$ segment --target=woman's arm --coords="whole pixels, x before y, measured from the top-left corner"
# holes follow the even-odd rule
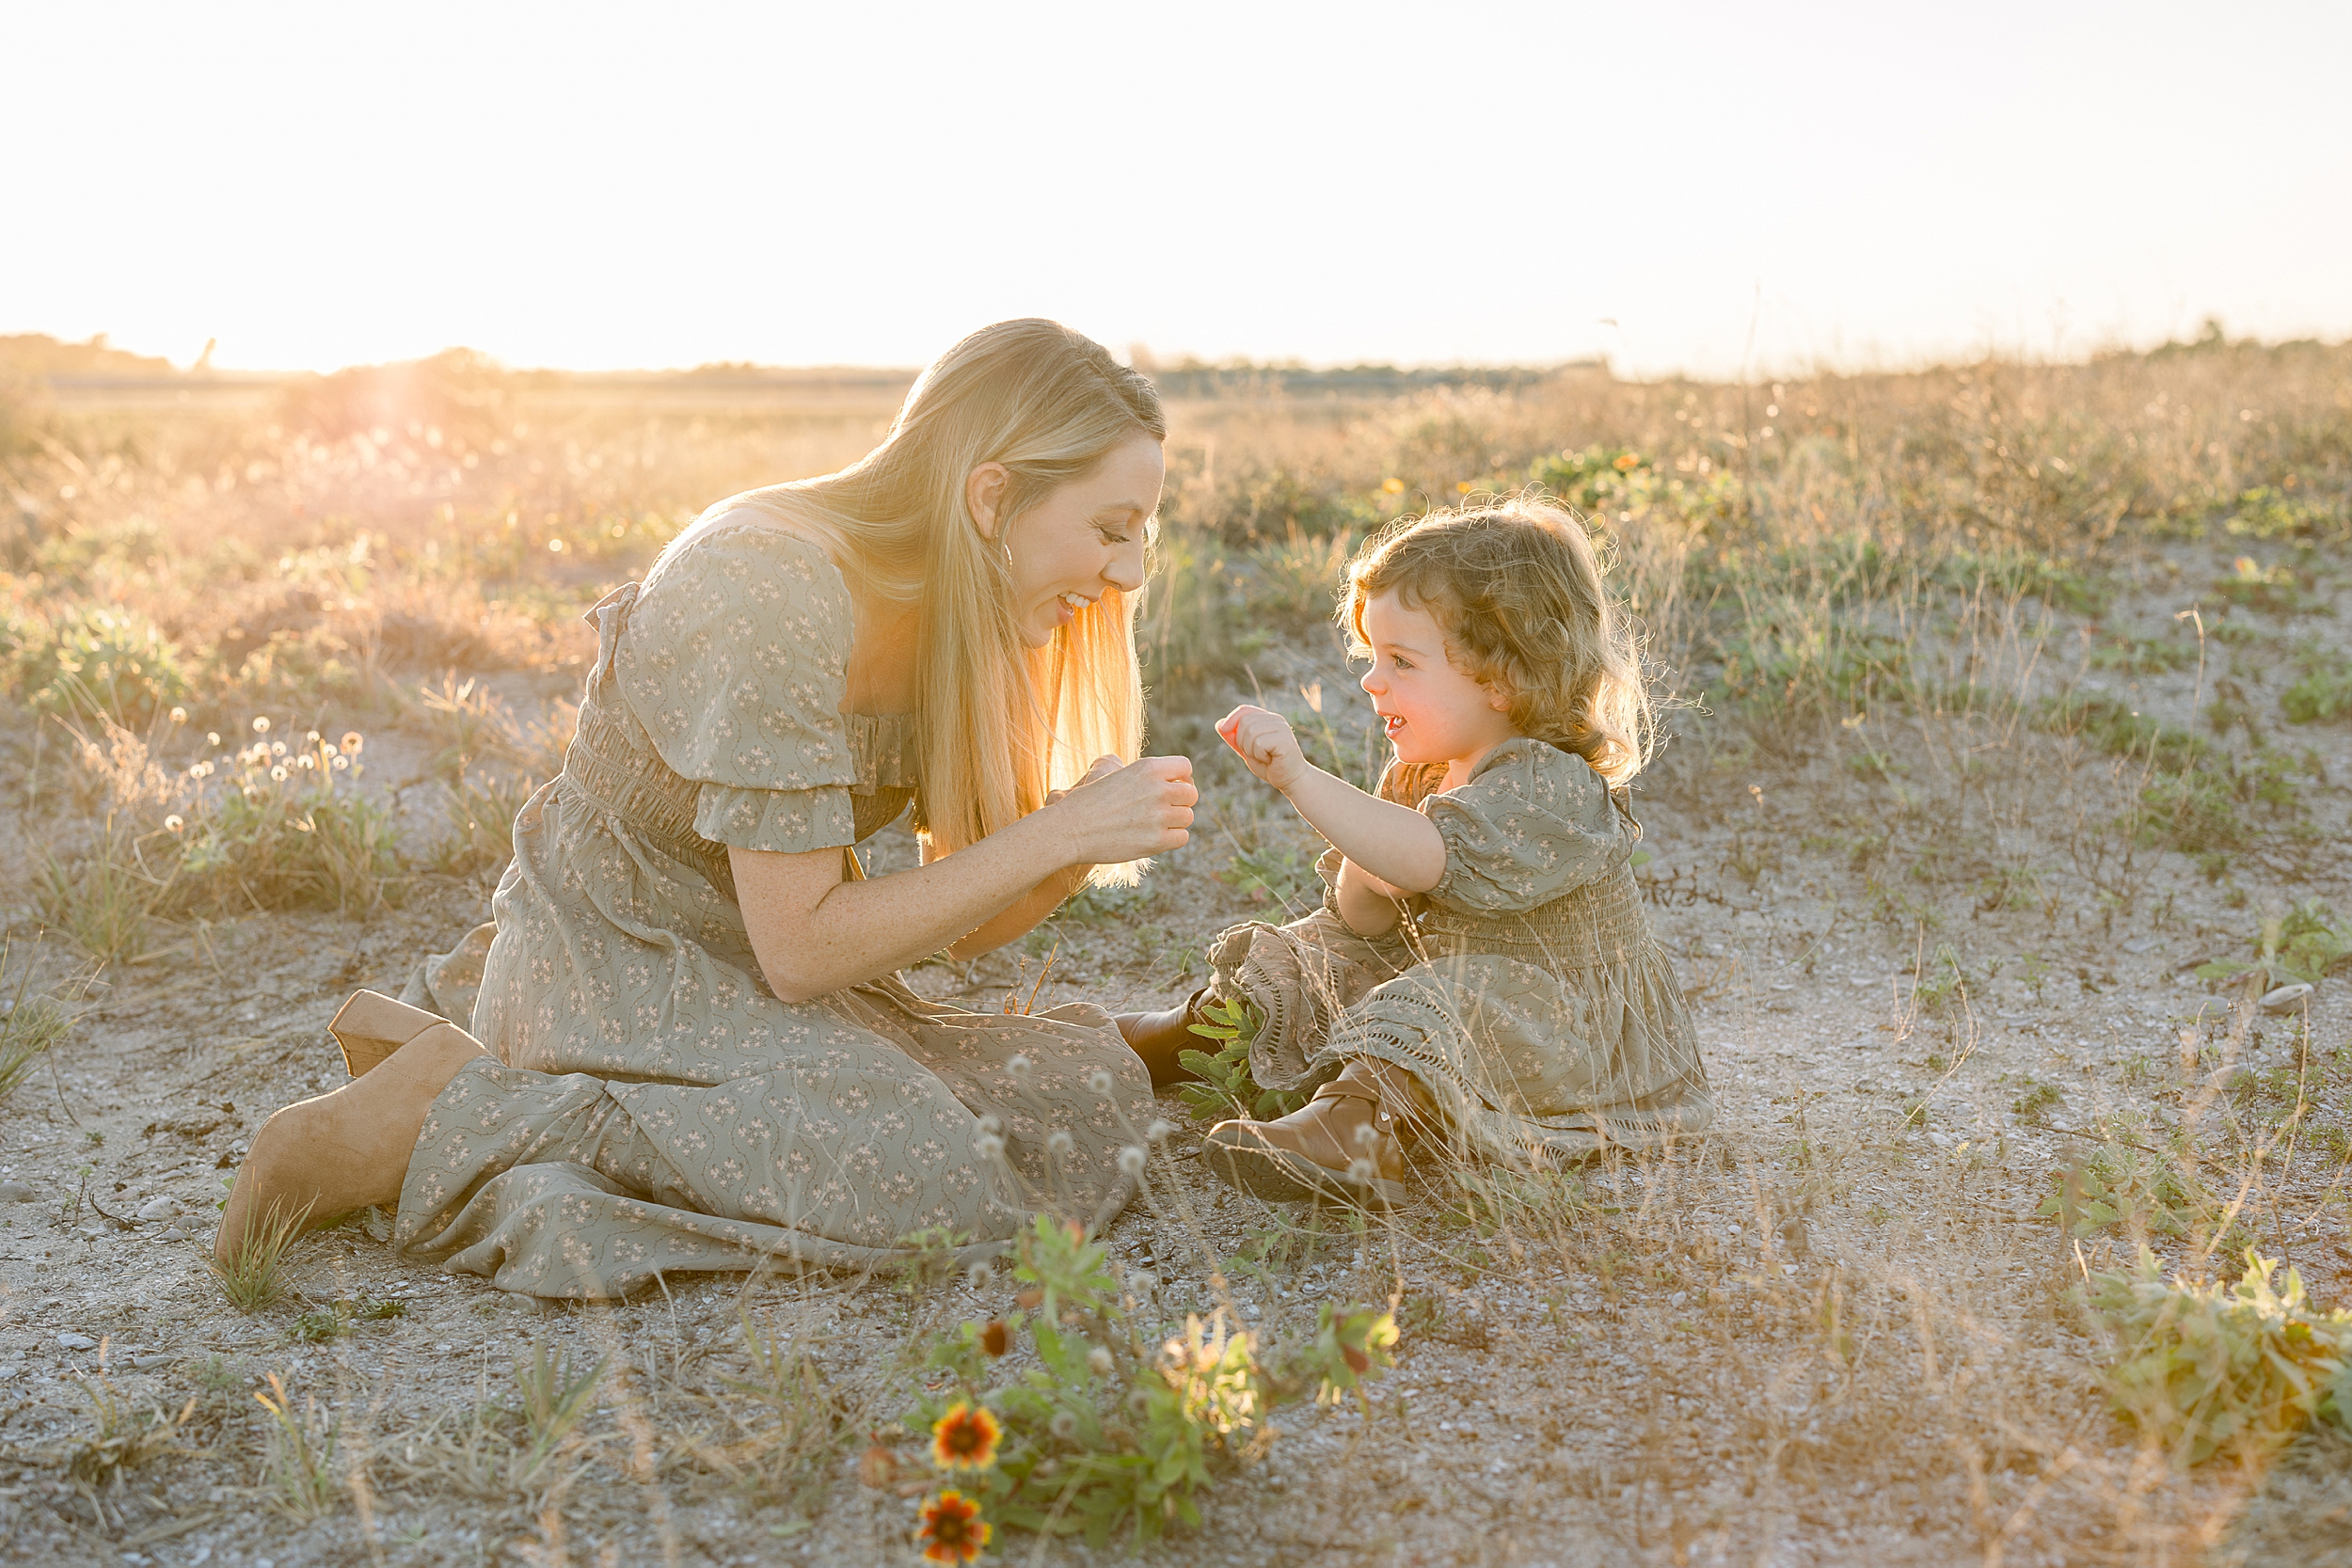
[[[858,882],[843,879],[839,847],[790,854],[730,848],[730,860],[753,952],[774,994],[787,1001],[803,1001],[880,976],[951,946],[962,949],[1005,925],[1004,941],[1031,927],[1067,895],[1052,892],[1094,864],[1139,859],[1184,845],[1197,797],[1187,758],[1152,757],[1089,780],[1062,798],[974,844],[913,870]],[[1042,908],[1016,929],[1009,922],[1034,903]]]
[[[1077,864],[1048,876],[1010,906],[947,947],[948,955],[961,962],[984,955],[1021,938],[1049,917],[1082,888],[1093,865]],[[925,864],[934,863],[929,844],[924,845]]]

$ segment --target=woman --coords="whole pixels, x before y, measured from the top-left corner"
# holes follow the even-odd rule
[[[397,1200],[396,1246],[510,1289],[550,1297],[613,1297],[666,1270],[749,1269],[767,1261],[884,1267],[938,1240],[984,1257],[1041,1208],[1100,1223],[1126,1202],[1150,1096],[1146,1069],[1099,1009],[1078,1004],[1036,1016],[981,1014],[924,1003],[895,972],[940,950],[969,957],[1020,937],[1083,884],[1185,842],[1195,793],[1184,758],[1136,760],[1142,714],[1132,626],[1162,480],[1165,423],[1151,384],[1068,328],[1030,319],[976,332],[922,373],[883,444],[841,473],[750,493],[713,508],[593,613],[600,642],[564,771],[519,813],[468,1033],[436,1014],[362,991],[333,1025],[358,1077],[342,1090],[280,1110],[259,1132],[225,1211],[215,1253],[226,1259],[279,1215],[319,1216]],[[850,847],[913,805],[923,847],[920,868],[864,880]],[[443,963],[415,999],[447,998],[461,965]]]

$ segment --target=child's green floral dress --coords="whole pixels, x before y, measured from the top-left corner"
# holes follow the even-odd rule
[[[1392,931],[1368,940],[1346,927],[1327,886],[1325,907],[1280,928],[1255,922],[1226,930],[1211,948],[1212,996],[1251,1002],[1266,1019],[1250,1050],[1250,1072],[1264,1088],[1303,1089],[1335,1076],[1350,1057],[1376,1057],[1408,1069],[1430,1093],[1464,1150],[1512,1164],[1588,1154],[1607,1145],[1644,1146],[1707,1128],[1713,1107],[1691,1018],[1670,964],[1651,936],[1629,863],[1638,830],[1605,783],[1581,757],[1540,740],[1517,738],[1495,749],[1461,788],[1437,794],[1443,767],[1391,767],[1381,782],[1382,797],[1418,807],[1438,826],[1448,854],[1443,879],[1428,894],[1411,898]],[[1328,885],[1337,874],[1336,849],[1317,865]]]

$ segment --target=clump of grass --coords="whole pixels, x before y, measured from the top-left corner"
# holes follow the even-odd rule
[[[271,1417],[264,1470],[273,1507],[292,1520],[306,1524],[335,1513],[344,1489],[335,1465],[341,1421],[331,1411],[322,1411],[314,1396],[306,1395],[299,1411],[277,1371],[266,1375],[273,1395],[257,1392],[255,1398]]]
[[[745,1307],[739,1315],[744,1352],[752,1366],[748,1378],[721,1378],[722,1386],[740,1397],[740,1402],[720,1402],[719,1408],[730,1430],[718,1439],[693,1439],[691,1449],[698,1461],[729,1481],[751,1508],[782,1505],[801,1514],[811,1511],[823,1486],[826,1469],[845,1446],[844,1410],[815,1362],[804,1351],[789,1347],[763,1329]]]
[[[67,1471],[75,1482],[95,1504],[102,1489],[127,1484],[126,1475],[175,1448],[178,1435],[198,1403],[193,1398],[173,1417],[157,1404],[141,1411],[115,1386],[103,1370],[104,1349],[101,1347],[102,1371],[77,1380],[82,1393],[89,1402],[90,1429],[72,1444],[67,1452]]]
[[[2352,718],[2352,661],[2335,650],[2312,645],[2299,651],[2297,661],[2301,672],[2300,678],[2280,694],[2280,705],[2282,715],[2292,723],[2312,723]]]
[[[71,1018],[54,998],[30,994],[33,967],[29,962],[19,969],[11,994],[0,1000],[7,1011],[0,1018],[0,1102],[5,1102],[45,1054],[68,1037],[72,1027]],[[0,985],[4,985],[10,960],[10,943],[0,938]]]
[[[256,1313],[278,1302],[285,1294],[284,1260],[287,1251],[303,1231],[310,1213],[308,1207],[289,1212],[273,1204],[265,1216],[248,1212],[245,1235],[225,1262],[215,1255],[208,1266],[230,1304],[240,1312]]]
[[[2280,1263],[2248,1249],[2244,1274],[2233,1286],[2166,1281],[2155,1255],[2142,1247],[2137,1268],[2094,1274],[2090,1281],[2090,1305],[2116,1345],[2104,1375],[2113,1405],[2185,1468],[2219,1454],[2249,1462],[2265,1458],[2310,1423],[2322,1418],[2342,1425],[2352,1409],[2352,1380],[2346,1376],[2346,1350],[2352,1350],[2352,1312],[2319,1312],[2309,1305],[2298,1272],[2288,1269],[2282,1287],[2272,1283]]]
[[[178,648],[147,615],[103,602],[69,602],[52,621],[19,633],[14,679],[27,706],[40,713],[72,720],[108,721],[134,730],[143,729],[191,694]]]

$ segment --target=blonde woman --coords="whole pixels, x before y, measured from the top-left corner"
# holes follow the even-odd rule
[[[395,1244],[405,1253],[542,1297],[614,1297],[667,1270],[889,1266],[930,1236],[985,1254],[1040,1209],[1099,1224],[1131,1196],[1135,1144],[1152,1113],[1147,1070],[1099,1009],[1075,1005],[1031,1017],[972,1013],[922,1001],[896,971],[943,949],[972,956],[1021,936],[1084,883],[1184,843],[1196,796],[1184,758],[1142,758],[1133,620],[1163,476],[1164,417],[1150,383],[1067,327],[1029,319],[976,332],[923,372],[883,444],[847,470],[723,501],[593,612],[600,641],[564,771],[520,811],[490,930],[423,970],[406,1004],[361,991],[332,1025],[357,1077],[341,1090],[279,1111],[260,1130],[227,1206],[215,1250],[226,1259],[277,1218],[396,1204]],[[850,847],[912,808],[922,841],[921,867],[865,880]]]

